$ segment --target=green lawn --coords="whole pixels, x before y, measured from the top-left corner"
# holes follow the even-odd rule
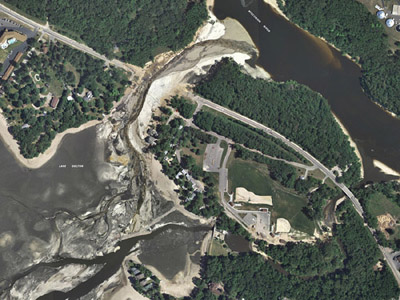
[[[227,256],[229,252],[229,248],[225,248],[224,249],[223,244],[221,241],[214,239],[213,239],[210,246],[209,255],[214,256]]]
[[[230,193],[234,192],[237,187],[243,187],[252,192],[258,195],[272,195],[272,186],[268,181],[272,181],[267,174],[268,170],[266,166],[260,164],[242,160],[236,159],[228,166],[229,188]]]
[[[207,145],[205,144],[200,144],[199,142],[198,147],[194,147],[192,146],[190,148],[185,147],[181,148],[181,156],[186,155],[192,156],[196,161],[196,164],[202,169],[203,167],[204,153]],[[190,149],[199,149],[200,151],[199,155],[197,155],[193,152]]]
[[[369,200],[367,202],[367,209],[372,215],[376,217],[383,214],[390,213],[394,218],[399,219],[400,219],[400,207],[387,198],[386,196],[379,192],[376,192],[375,194],[371,196]]]
[[[259,195],[271,195],[273,200],[272,219],[275,222],[277,218],[281,217],[289,220],[291,226],[295,229],[312,235],[315,228],[314,222],[306,217],[302,211],[302,209],[307,203],[307,198],[298,195],[293,191],[285,188],[270,178],[268,174],[268,169],[266,165],[253,162],[236,159],[231,161],[228,167],[229,187],[230,192],[234,191],[236,187],[243,187]]]
[[[57,79],[55,74],[53,70],[47,74],[51,77],[50,78],[48,90],[50,92],[54,95],[58,97],[61,97],[63,90],[63,83],[58,79]]]
[[[75,79],[75,87],[79,84],[80,80],[80,75],[77,71],[76,69],[71,63],[67,62],[65,65],[65,67],[66,71],[70,71],[74,73]]]

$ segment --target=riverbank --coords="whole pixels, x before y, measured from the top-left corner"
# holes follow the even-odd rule
[[[332,113],[332,114],[344,133],[348,138],[350,143],[350,146],[353,147],[355,152],[357,156],[360,161],[361,165],[360,170],[360,175],[363,180],[364,176],[364,170],[362,157],[355,142],[352,139],[348,131],[347,130],[335,114]]]
[[[277,13],[296,26],[307,33],[323,41],[332,47],[336,50],[342,53],[342,55],[349,59],[360,67],[362,66],[352,57],[348,54],[343,53],[342,51],[333,44],[329,42],[323,37],[319,36],[315,36],[305,29],[301,27],[300,26],[289,19],[280,8],[277,2],[277,0],[264,0],[264,2],[272,7],[275,11]]]
[[[390,167],[379,161],[374,159],[373,161],[373,165],[378,168],[384,173],[386,174],[400,177],[400,173],[390,168]],[[400,178],[396,180],[400,182]]]
[[[283,16],[286,20],[290,21],[289,19],[283,12],[280,8],[277,2],[277,0],[264,0],[264,2],[272,7],[279,15]]]
[[[1,111],[0,113],[0,137],[6,147],[11,153],[17,161],[19,163],[23,166],[32,169],[36,169],[42,167],[46,163],[53,157],[57,150],[62,140],[65,135],[70,134],[77,133],[91,127],[101,123],[101,121],[95,120],[90,121],[84,124],[77,128],[71,128],[61,133],[57,134],[51,143],[51,145],[45,152],[41,154],[37,157],[30,159],[23,157],[20,153],[19,146],[17,142],[13,137],[8,130],[8,126],[7,121]]]

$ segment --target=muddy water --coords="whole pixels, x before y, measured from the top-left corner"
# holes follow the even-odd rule
[[[185,260],[186,254],[190,254],[197,251],[200,247],[201,243],[195,242],[202,240],[206,234],[212,228],[203,226],[189,227],[171,224],[158,229],[149,234],[135,237],[122,241],[117,245],[121,247],[117,252],[108,254],[93,260],[67,260],[58,262],[56,266],[60,266],[72,263],[79,263],[88,265],[105,263],[104,267],[95,275],[70,291],[66,293],[56,291],[43,296],[38,299],[43,300],[50,300],[77,299],[86,294],[105,280],[112,276],[120,268],[123,261],[126,256],[131,253],[131,249],[139,246],[142,253],[139,257],[143,263],[147,263],[154,266],[165,276],[172,279],[175,274],[182,270],[185,266]],[[53,268],[56,265],[52,264]]]
[[[240,0],[215,0],[214,12],[219,19],[230,17],[239,21],[246,29],[260,51],[260,55],[256,63],[268,71],[276,81],[295,80],[310,87],[327,98],[333,112],[344,125],[357,145],[362,155],[365,171],[365,180],[372,180],[377,181],[390,178],[373,166],[372,159],[378,160],[389,166],[396,171],[400,171],[400,120],[392,117],[367,98],[360,86],[359,79],[361,75],[360,69],[355,63],[344,57],[336,50],[321,40],[314,37],[291,23],[281,16],[274,12],[272,8],[261,0],[246,1]],[[264,25],[271,31],[269,32],[263,27]],[[246,3],[246,8],[242,5]]]
[[[29,264],[32,258],[32,251],[43,252],[49,245],[54,232],[52,221],[47,218],[51,216],[57,211],[66,211],[72,214],[80,214],[97,205],[101,198],[107,193],[107,180],[101,180],[100,175],[107,171],[108,166],[104,163],[102,145],[96,139],[95,127],[76,134],[66,136],[55,156],[45,165],[41,168],[36,170],[29,170],[20,166],[4,146],[0,142],[0,279],[0,288],[1,281],[8,278]],[[73,169],[72,165],[80,166]]]
[[[249,252],[250,250],[250,242],[241,236],[232,234],[228,234],[225,238],[225,241],[229,248],[234,251],[239,252]]]

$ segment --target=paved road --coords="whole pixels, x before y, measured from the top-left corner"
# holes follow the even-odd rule
[[[277,138],[302,155],[334,182],[352,202],[359,215],[364,219],[364,212],[358,200],[350,190],[342,183],[336,183],[336,177],[331,170],[326,167],[313,156],[296,144],[272,129],[266,126],[229,109],[228,109],[192,93],[188,93],[187,96],[198,103],[200,105],[209,107],[230,117],[236,119],[263,131],[272,136]],[[378,244],[379,248],[392,271],[396,280],[400,287],[400,273],[397,269],[392,257],[393,255],[386,249],[385,249]],[[224,207],[230,211],[234,215],[238,217],[230,206],[223,200]],[[368,227],[368,228],[374,236],[374,230]],[[374,237],[377,243],[375,236]]]
[[[133,70],[123,62],[114,59],[110,61],[105,55],[100,54],[91,48],[84,44],[78,42],[72,39],[58,33],[50,29],[47,25],[43,25],[29,19],[23,16],[1,4],[0,5],[0,12],[4,13],[12,17],[20,22],[24,24],[32,27],[40,31],[45,34],[47,34],[50,38],[58,40],[70,46],[104,61],[108,64],[111,64],[116,66],[133,72]]]
[[[348,197],[352,202],[357,212],[363,217],[363,210],[358,200],[348,188],[343,184],[336,182],[336,177],[331,170],[326,167],[314,157],[306,151],[296,144],[272,129],[264,125],[242,115],[229,109],[228,109],[192,93],[188,93],[188,97],[194,100],[198,103],[204,106],[207,106],[217,111],[250,125],[255,128],[259,129],[272,136],[280,140],[288,146],[303,156],[319,169],[337,185]]]

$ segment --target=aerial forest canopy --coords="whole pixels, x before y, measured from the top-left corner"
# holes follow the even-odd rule
[[[204,78],[197,84],[195,91],[204,97],[216,103],[229,108],[272,128],[298,144],[313,155],[328,167],[331,168],[337,165],[343,170],[348,169],[343,175],[344,182],[351,184],[356,183],[360,175],[360,164],[348,140],[331,113],[327,100],[317,93],[305,86],[292,81],[282,83],[266,81],[262,79],[255,79],[241,72],[240,66],[230,59],[224,59],[220,62],[215,64],[211,69],[208,76]]]
[[[284,2],[278,1],[281,9],[291,20],[314,35],[323,37],[359,62],[362,67],[361,85],[368,96],[388,110],[398,115],[400,114],[400,66],[400,54],[398,50],[393,53],[389,48],[388,40],[383,27],[376,17],[369,12],[364,5],[354,0],[285,0]]]
[[[269,299],[282,299],[286,297],[290,299],[315,299],[324,300],[359,299],[370,300],[397,299],[399,295],[399,289],[390,270],[384,261],[381,268],[377,264],[381,257],[375,242],[360,218],[349,202],[345,201],[338,208],[337,214],[339,222],[333,229],[333,241],[320,242],[315,245],[291,244],[284,251],[285,256],[274,248],[278,246],[264,247],[259,248],[264,251],[272,258],[267,261],[260,255],[253,253],[243,253],[239,255],[219,256],[208,256],[203,260],[201,278],[195,280],[197,288],[193,291],[193,299],[214,299],[208,287],[212,283],[222,283],[224,290],[224,295],[217,299],[244,299],[248,300]],[[318,257],[325,257],[325,261],[319,261]],[[314,273],[319,273],[311,277]]]
[[[45,0],[32,0],[28,1],[14,0],[5,0],[5,2],[44,22],[48,21],[56,30],[73,38],[83,40],[87,45],[111,58],[115,57],[127,62],[142,66],[159,53],[169,50],[177,50],[191,42],[197,29],[207,17],[207,12],[204,0],[171,0],[167,1],[157,0],[96,0],[92,1],[80,0],[61,0],[57,1]]]

